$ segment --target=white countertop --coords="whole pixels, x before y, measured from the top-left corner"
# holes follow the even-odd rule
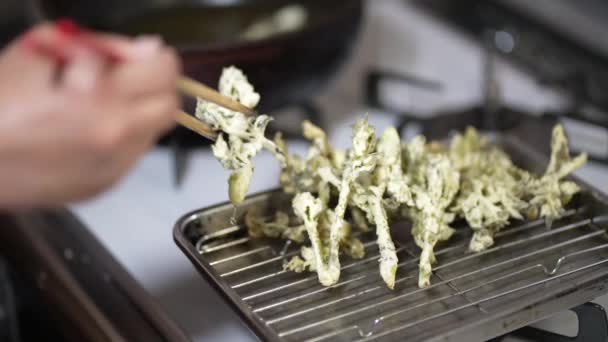
[[[107,192],[92,200],[72,206],[77,215],[87,224],[115,256],[195,340],[222,341],[244,341],[255,340],[233,312],[199,275],[171,239],[173,225],[180,216],[191,210],[227,201],[227,173],[206,149],[193,153],[184,183],[180,189],[173,188],[171,156],[167,150],[159,149],[149,152],[123,181]],[[339,146],[348,146],[351,125],[355,117],[364,113],[357,101],[362,96],[359,88],[362,72],[369,65],[380,66],[412,73],[429,79],[442,81],[445,87],[440,100],[429,95],[410,93],[411,106],[421,111],[431,111],[440,107],[461,106],[478,102],[481,97],[481,50],[473,42],[398,0],[370,1],[365,31],[354,58],[340,78],[335,81],[320,102],[332,115],[330,135],[333,143]],[[555,92],[540,88],[524,74],[503,63],[499,63],[497,69],[504,101],[534,110],[559,104],[559,97]],[[251,193],[276,187],[279,167],[269,154],[263,154],[256,159],[256,165],[265,172],[256,172],[251,185]],[[602,179],[608,175],[608,169],[595,165],[588,165],[579,172],[580,176],[601,190],[608,191],[608,184],[603,184]],[[394,117],[385,113],[371,112],[370,119],[379,131],[394,122]],[[297,152],[303,151],[305,146],[297,144],[292,147]]]

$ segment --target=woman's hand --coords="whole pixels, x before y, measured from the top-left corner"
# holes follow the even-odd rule
[[[88,34],[90,39],[121,57],[119,63],[110,62],[106,56],[74,42],[48,24],[35,29],[6,49],[0,57],[0,208],[21,208],[60,205],[92,196],[116,182],[134,163],[173,123],[178,104],[176,83],[180,68],[175,53],[152,36],[132,40],[114,36]],[[30,47],[33,39],[42,47],[60,48],[65,57],[62,62]]]

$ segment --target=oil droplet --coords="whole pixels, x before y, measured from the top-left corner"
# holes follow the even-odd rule
[[[238,224],[237,217],[238,211],[237,213],[238,207],[235,205],[233,205],[233,211],[232,215],[230,219],[230,224],[234,226],[236,226]]]
[[[552,265],[547,264],[549,263],[541,264],[540,265],[543,269],[544,273],[548,276],[552,276],[556,274],[559,270],[562,264],[566,258],[568,256],[562,256]]]
[[[365,329],[360,326],[357,325],[359,335],[364,338],[371,337],[376,331],[378,327],[382,322],[384,319],[384,317],[380,317],[372,321]]]
[[[291,240],[287,240],[284,245],[280,253],[280,255],[283,259],[287,253],[288,250],[292,242]]]

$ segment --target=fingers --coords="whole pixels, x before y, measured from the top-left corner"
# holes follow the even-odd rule
[[[174,126],[175,122],[175,117],[178,106],[178,101],[175,95],[166,94],[139,100],[132,105],[127,110],[123,110],[121,116],[112,121],[108,121],[107,127],[100,127],[102,136],[100,140],[103,152],[103,147],[105,144],[105,151],[114,150],[113,152],[119,152],[116,146],[123,146],[123,147],[143,144],[148,146],[154,143],[161,135]]]
[[[99,50],[104,51],[114,56],[121,61],[134,61],[149,57],[150,52],[154,52],[163,45],[160,36],[146,35],[133,39],[126,37],[112,34],[96,33],[91,33],[87,32],[83,34],[84,41],[85,40],[93,45]]]
[[[96,146],[93,151],[96,156],[96,167],[90,172],[97,173],[97,177],[82,187],[78,198],[82,199],[95,194],[113,185],[129,171],[144,154],[156,141],[161,134],[172,125],[174,109],[176,101],[173,97],[159,97],[139,103],[129,113],[124,113],[124,117],[130,119],[126,121],[115,121],[113,125],[107,125],[105,129],[101,128],[97,131],[98,137]],[[104,170],[99,172],[94,170]]]
[[[18,45],[42,57],[53,60],[56,62],[67,63],[79,54],[82,49],[87,48],[74,38],[74,34],[61,31],[57,29],[56,25],[45,24],[34,28],[27,33],[18,41]]]
[[[76,36],[68,31],[57,29],[57,26],[43,25],[29,32],[19,41],[15,45],[11,52],[15,59],[21,57],[18,52],[30,52],[29,57],[38,63],[27,70],[52,80],[58,63],[62,63],[67,66],[68,74],[65,78],[67,89],[90,90],[99,78],[102,67],[101,59],[108,63],[107,81],[106,86],[114,92],[126,98],[165,91],[176,88],[177,76],[180,68],[178,59],[172,49],[165,47],[159,37],[151,36],[143,36],[134,40],[128,38],[105,34],[99,34],[83,31]],[[44,70],[39,69],[43,66]]]
[[[58,38],[50,25],[44,25],[36,28],[23,38],[15,42],[0,55],[0,74],[6,82],[0,85],[0,101],[5,112],[12,107],[15,114],[0,125],[0,132],[5,139],[12,138],[15,146],[14,151],[7,154],[11,161],[5,171],[15,170],[16,177],[30,179],[30,190],[22,191],[22,203],[46,205],[87,197],[116,182],[158,138],[164,132],[172,126],[179,103],[176,84],[179,71],[179,62],[174,52],[155,38],[130,39],[107,35],[96,37],[106,48],[123,57],[124,61],[112,64],[104,54],[86,44],[79,46]],[[60,50],[63,55],[61,62],[51,55],[53,50],[36,50],[32,44],[46,48],[57,47],[56,42],[65,43]],[[33,130],[27,139],[15,132],[23,132],[24,128]],[[33,43],[32,37],[43,43]]]
[[[65,88],[71,91],[87,92],[93,89],[102,71],[105,62],[103,58],[87,47],[80,44],[66,33],[62,32],[52,25],[45,24],[36,27],[29,31],[9,46],[3,59],[7,66],[5,69],[9,72],[19,73],[19,77],[11,77],[18,81],[11,86],[18,88],[20,92],[24,91],[33,92],[41,91],[52,92],[58,88]],[[61,75],[62,82],[56,84],[57,75]],[[8,78],[5,71],[2,76]],[[59,66],[64,66],[63,71]]]
[[[139,56],[137,59],[132,59],[116,66],[109,74],[109,85],[119,94],[125,97],[136,97],[148,94],[152,94],[170,91],[175,92],[177,80],[180,70],[179,60],[173,50],[162,46],[159,40],[152,38],[142,38],[134,43],[133,51],[137,52],[132,54]]]
[[[53,32],[51,25],[41,25],[31,30],[23,36],[9,45],[6,49],[0,61],[0,65],[3,79],[10,79],[15,92],[34,91],[49,88],[52,84],[57,64],[56,60],[38,52],[33,47],[31,42],[35,39],[40,39],[46,41],[52,38]]]
[[[179,100],[177,94],[173,93],[170,93],[143,99],[138,101],[135,105],[137,114],[134,116],[134,120],[138,120],[137,124],[142,124],[147,132],[154,132],[155,138],[175,125],[175,119],[179,105]]]
[[[173,126],[176,112],[179,106],[176,84],[180,66],[175,53],[164,45],[160,39],[155,37],[145,37],[132,39],[110,35],[101,35],[90,33],[84,33],[89,43],[84,46],[67,44],[66,59],[61,80],[62,97],[67,100],[62,103],[79,103],[73,112],[81,112],[82,120],[78,120],[90,134],[91,150],[105,166],[112,169],[107,172],[108,176],[122,174],[160,135]],[[114,56],[120,56],[120,62],[109,63],[107,56],[108,51]]]
[[[91,131],[91,135],[101,154],[111,151],[115,152],[116,146],[126,147],[130,144],[138,144],[142,141],[150,144],[164,132],[173,126],[177,110],[180,104],[176,89],[178,63],[174,53],[169,49],[162,46],[160,40],[152,38],[139,39],[132,43],[125,39],[109,36],[103,36],[107,44],[121,45],[127,44],[121,48],[139,52],[141,60],[129,60],[113,65],[108,65],[94,55],[84,52],[73,60],[66,68],[63,82],[64,98],[71,98],[82,107],[83,115],[93,115],[92,121],[96,123],[92,129],[99,129],[101,132]],[[88,95],[74,98],[74,92]],[[92,113],[88,108],[96,108]]]
[[[110,107],[105,107],[102,111],[98,110],[86,112],[76,109],[84,115],[84,126],[80,129],[85,147],[91,150],[93,154],[98,155],[101,160],[114,158],[130,146],[143,144],[147,146],[153,143],[158,137],[172,126],[178,106],[177,95],[166,94],[138,100],[131,103],[117,103]],[[89,106],[85,104],[85,108]]]

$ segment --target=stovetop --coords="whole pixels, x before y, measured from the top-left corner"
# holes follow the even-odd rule
[[[608,96],[605,91],[608,85],[608,44],[603,36],[608,28],[608,5],[604,2],[595,0],[577,1],[556,0],[552,1],[491,0],[468,0],[456,2],[444,0],[414,1],[425,9],[479,40],[489,40],[502,55],[522,67],[538,81],[553,86],[558,86],[567,91],[572,98],[573,103],[587,102],[606,110],[608,109]]]
[[[478,40],[461,32],[419,8],[401,0],[369,1],[365,28],[352,60],[314,103],[323,113],[321,119],[335,145],[346,148],[350,139],[352,123],[355,117],[369,112],[371,122],[379,131],[390,125],[402,124],[406,136],[424,129],[423,121],[443,112],[462,113],[476,110],[482,113],[501,113],[495,109],[494,86],[499,87],[499,101],[501,108],[528,114],[560,113],[571,107],[572,102],[561,89],[539,83],[528,71],[506,61],[500,53],[491,55],[492,79],[487,78],[488,54]],[[71,207],[117,258],[195,340],[246,341],[255,339],[231,311],[199,276],[171,239],[171,231],[176,219],[187,211],[227,201],[227,173],[206,148],[190,151],[190,159],[181,188],[173,185],[173,156],[171,150],[160,147],[147,154],[130,174],[113,189],[97,198]],[[264,154],[255,159],[258,168],[251,185],[251,193],[276,187],[279,167],[269,154]],[[379,92],[383,105],[368,105],[367,88],[369,70],[396,73],[407,82],[388,80]],[[584,179],[604,192],[608,192],[608,185],[603,181],[608,171],[601,163],[592,162],[577,173]],[[300,140],[290,140],[290,148],[296,153],[303,153],[307,145]]]

